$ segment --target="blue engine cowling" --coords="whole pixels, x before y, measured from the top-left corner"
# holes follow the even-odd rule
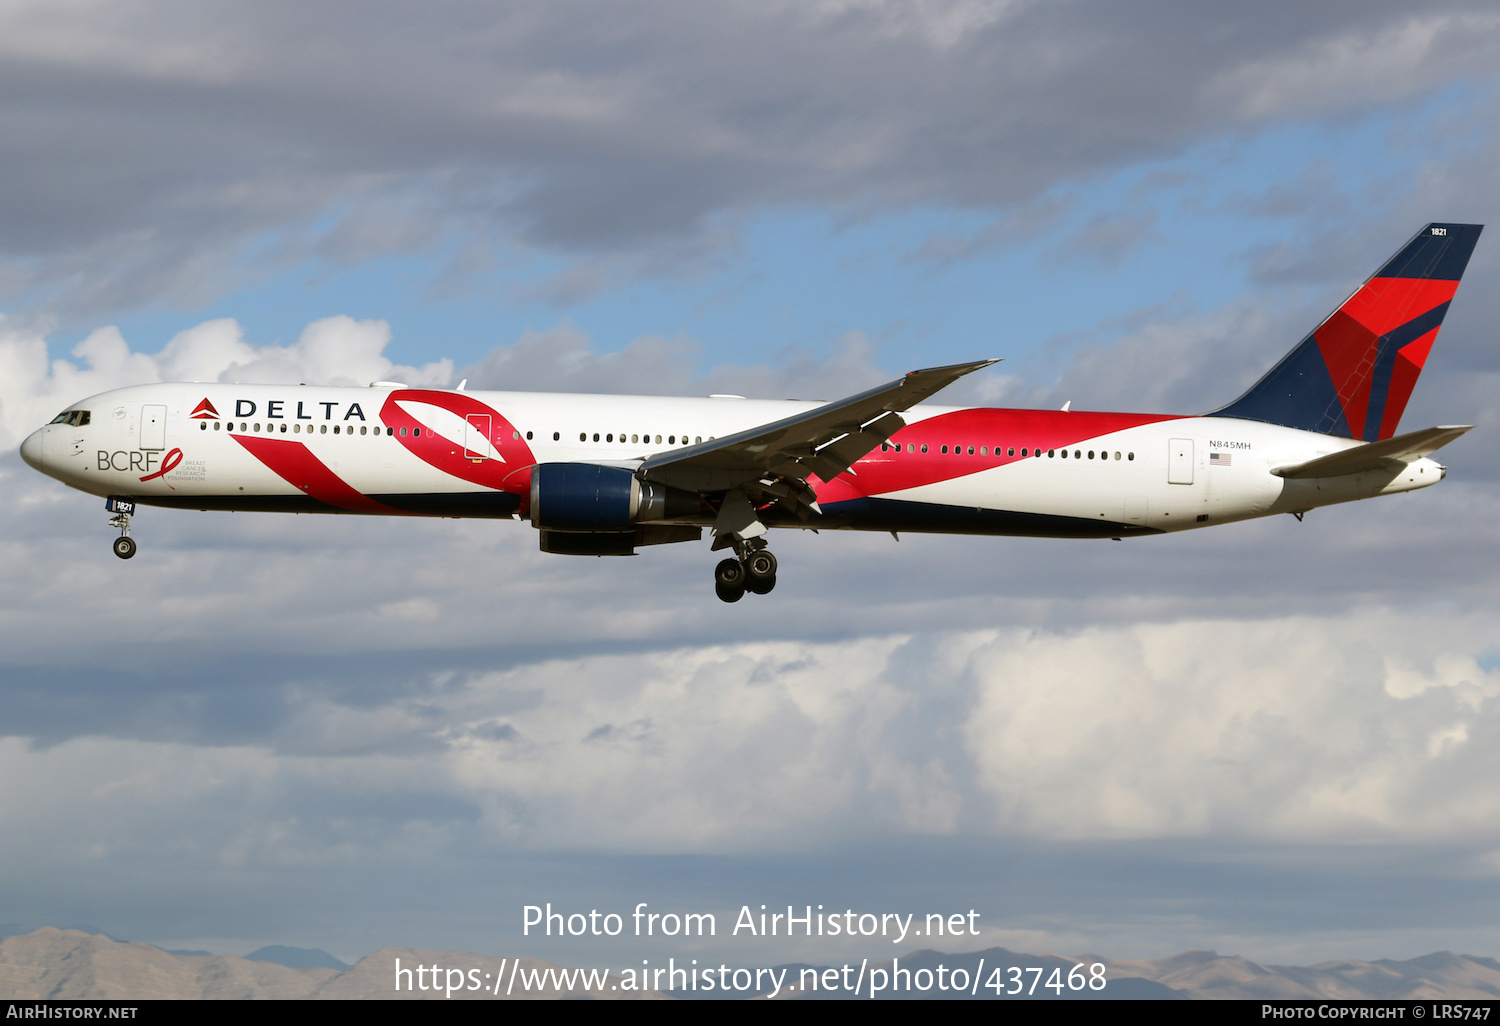
[[[583,463],[546,463],[532,469],[530,515],[534,525],[544,530],[579,532],[618,531],[632,527],[640,508],[642,486],[631,471],[623,468]]]
[[[589,463],[544,463],[531,468],[530,518],[537,528],[551,532],[619,532],[641,523],[694,517],[700,513],[700,499],[696,493],[640,481],[630,469]]]

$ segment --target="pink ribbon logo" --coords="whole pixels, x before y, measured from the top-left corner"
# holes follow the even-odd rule
[[[183,454],[180,448],[174,448],[168,452],[159,471],[140,477],[140,481],[144,482],[161,477],[175,469],[183,460]]]

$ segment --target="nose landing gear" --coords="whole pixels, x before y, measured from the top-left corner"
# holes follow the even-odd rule
[[[106,509],[116,515],[109,520],[109,526],[120,528],[121,534],[112,544],[113,554],[122,559],[128,559],[134,556],[137,550],[137,544],[130,536],[130,523],[134,508],[134,501],[111,498],[106,502]]]
[[[769,593],[776,585],[777,560],[760,539],[736,544],[737,558],[722,560],[714,570],[715,590],[720,600],[730,603],[739,601],[747,591],[754,594],[763,595]]]

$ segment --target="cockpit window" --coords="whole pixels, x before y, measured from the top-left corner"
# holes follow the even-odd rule
[[[90,411],[71,410],[59,414],[49,423],[54,424],[67,424],[73,426],[87,426],[90,422]]]

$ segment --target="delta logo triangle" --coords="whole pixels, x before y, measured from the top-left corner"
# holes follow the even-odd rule
[[[206,396],[198,405],[190,416],[190,419],[220,419],[215,407]]]

